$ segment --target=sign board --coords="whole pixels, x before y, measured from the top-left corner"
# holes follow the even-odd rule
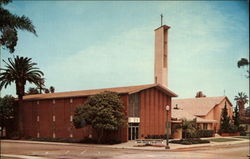
[[[138,117],[129,117],[128,119],[128,123],[140,123],[140,118]]]

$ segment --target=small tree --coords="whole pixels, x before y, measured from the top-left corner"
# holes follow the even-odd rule
[[[237,128],[239,131],[240,123],[240,119],[238,106],[237,104],[234,110],[233,121],[234,124]]]
[[[92,96],[90,96],[84,104],[79,106],[75,111],[73,121],[75,127],[77,128],[81,128],[87,125],[91,125],[96,131],[98,134],[98,143],[102,142],[102,138],[105,132],[107,131],[111,131],[118,130],[124,123],[124,109],[121,101],[117,93],[113,92],[106,92],[108,91]]]
[[[227,106],[225,101],[225,105],[223,109],[222,110],[221,114],[220,127],[220,132],[224,132],[227,133],[229,129],[230,125],[230,117],[228,115]]]
[[[191,136],[191,138],[196,137],[197,133],[196,135],[197,130],[196,126],[197,124],[196,119],[192,120],[183,119],[182,122],[182,126],[180,127],[182,127],[184,139],[190,138]]]
[[[5,129],[7,133],[8,136],[8,129],[11,128],[12,125],[14,121],[14,111],[15,101],[14,97],[13,97],[9,95],[4,96],[6,97],[0,98],[0,122],[1,132],[0,136],[4,135],[3,134],[3,130]]]

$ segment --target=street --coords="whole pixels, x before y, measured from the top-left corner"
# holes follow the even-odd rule
[[[1,154],[23,155],[32,156],[37,156],[47,158],[73,159],[79,158],[90,159],[104,159],[108,158],[119,159],[147,159],[151,158],[164,159],[217,159],[225,159],[223,158],[232,159],[246,159],[249,152],[249,143],[244,143],[229,145],[220,146],[204,147],[184,149],[170,150],[162,151],[126,149],[122,149],[106,147],[97,147],[94,145],[76,145],[64,144],[58,145],[30,143],[15,143],[1,142]]]

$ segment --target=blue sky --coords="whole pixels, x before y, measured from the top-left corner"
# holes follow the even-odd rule
[[[10,11],[19,15],[27,15],[33,22],[37,31],[38,37],[26,32],[20,31],[18,44],[14,55],[2,49],[2,58],[6,59],[15,55],[31,57],[33,61],[38,63],[38,66],[45,74],[47,88],[52,85],[56,88],[56,92],[137,85],[153,83],[154,55],[154,30],[160,26],[160,14],[164,14],[164,24],[171,26],[169,33],[169,88],[183,98],[194,97],[197,91],[202,91],[208,96],[218,96],[227,95],[234,104],[233,97],[240,91],[249,92],[245,69],[238,69],[236,64],[241,57],[248,57],[249,51],[249,13],[248,2],[240,1],[190,1],[186,2],[176,1],[145,2],[128,1],[120,2],[108,1],[104,2],[58,1],[16,1],[6,6]],[[2,91],[2,95],[9,94],[15,95],[14,84]],[[26,88],[32,86],[27,84]]]

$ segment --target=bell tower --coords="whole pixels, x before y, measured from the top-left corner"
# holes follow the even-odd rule
[[[162,25],[162,26],[156,29],[155,30],[155,55],[154,78],[156,84],[160,84],[163,86],[168,87],[168,30],[170,27],[166,25]]]

